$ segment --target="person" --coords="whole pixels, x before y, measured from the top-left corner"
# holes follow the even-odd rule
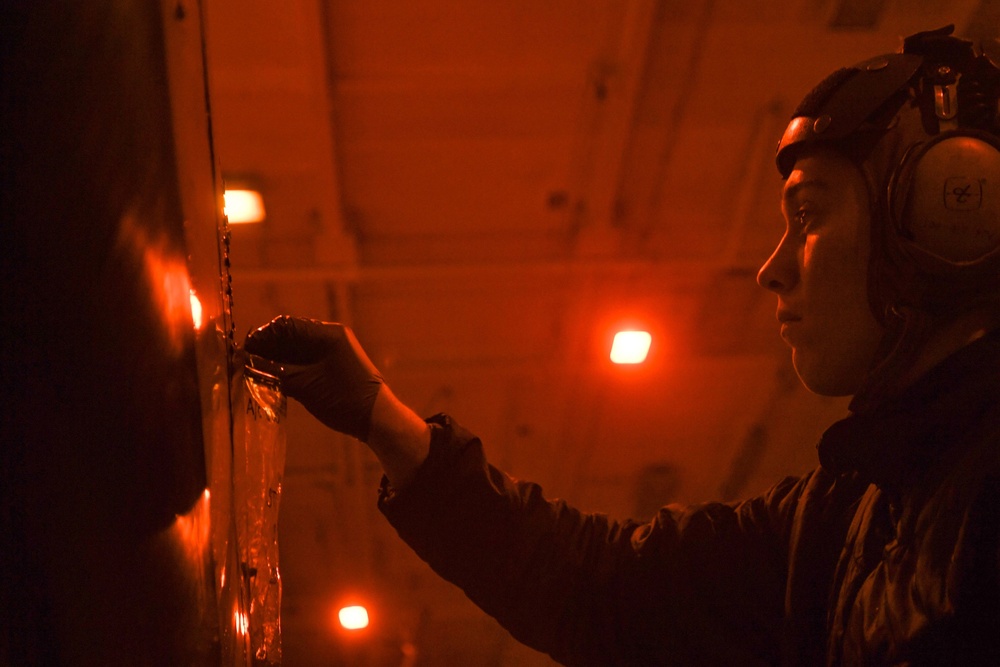
[[[481,441],[447,415],[421,419],[395,397],[348,328],[289,316],[278,318],[248,335],[244,349],[271,362],[286,391],[329,427],[366,441],[385,467],[379,507],[403,539],[439,574],[454,583],[521,641],[569,665],[1000,665],[1000,204],[999,70],[993,60],[947,28],[908,36],[901,50],[831,74],[802,100],[778,145],[777,164],[783,179],[784,236],[759,273],[758,283],[778,297],[777,317],[800,381],[817,394],[852,396],[849,414],[822,434],[816,469],[742,502],[663,507],[651,521],[616,521],[546,498],[538,485],[513,479],[486,462]]]

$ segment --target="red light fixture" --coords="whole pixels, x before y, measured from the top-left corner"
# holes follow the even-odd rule
[[[349,605],[341,608],[338,612],[338,620],[343,628],[349,630],[358,630],[366,628],[369,624],[369,618],[367,610],[364,606],[358,605]]]
[[[227,189],[224,193],[224,211],[230,224],[257,223],[263,221],[266,216],[262,195],[259,191],[248,189]]]
[[[650,333],[643,331],[626,330],[620,331],[615,334],[610,354],[611,361],[616,364],[641,364],[646,358],[652,341]]]

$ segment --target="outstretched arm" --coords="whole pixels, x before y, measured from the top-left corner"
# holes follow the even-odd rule
[[[369,446],[379,460],[388,479],[396,488],[403,488],[413,477],[416,471],[428,456],[431,435],[430,428],[420,417],[398,399],[387,386],[384,384],[377,397],[373,408],[372,421],[368,442]]]
[[[782,483],[769,497],[738,506],[713,505],[691,508],[665,508],[649,523],[614,522],[605,516],[579,512],[563,502],[546,499],[539,486],[514,480],[487,463],[479,440],[441,415],[429,426],[394,396],[347,326],[282,316],[248,335],[244,349],[281,380],[283,389],[328,427],[366,442],[380,460],[389,482],[382,490],[379,506],[405,541],[442,576],[460,586],[473,601],[498,620],[520,640],[569,664],[769,664],[775,662],[781,625],[785,567],[783,528],[801,485]]]
[[[341,324],[282,316],[250,333],[245,342],[245,351],[253,356],[253,361],[279,378],[284,392],[304,405],[308,411],[329,427],[367,443],[379,460],[388,479],[397,488],[405,487],[429,453],[430,427],[394,395],[349,328]]]

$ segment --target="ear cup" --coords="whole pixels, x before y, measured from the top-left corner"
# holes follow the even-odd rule
[[[897,194],[906,197],[901,208],[903,214],[898,222],[900,231],[917,247],[949,262],[959,264],[977,261],[1000,247],[1000,150],[992,138],[963,134],[948,134],[931,141],[912,157],[913,162],[901,171],[901,177],[910,181],[897,183]]]

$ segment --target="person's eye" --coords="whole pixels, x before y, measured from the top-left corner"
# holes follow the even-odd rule
[[[815,212],[811,206],[801,206],[793,213],[793,219],[800,234],[804,235],[810,233],[815,217]]]

